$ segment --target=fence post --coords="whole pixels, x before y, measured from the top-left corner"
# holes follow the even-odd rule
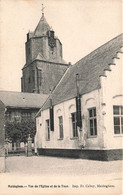
[[[27,145],[27,156],[32,156],[32,138],[30,137],[30,133],[29,136],[27,140],[28,144]]]

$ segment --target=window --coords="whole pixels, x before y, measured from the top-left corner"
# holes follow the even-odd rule
[[[11,112],[7,111],[5,115],[7,121],[11,121]]]
[[[28,52],[30,55],[30,48],[28,48]]]
[[[21,111],[21,119],[24,120],[30,120],[32,118],[31,113],[32,112],[27,112],[23,111],[22,113]]]
[[[96,108],[92,108],[90,109],[89,110],[89,131],[90,129],[89,135],[92,136],[96,136],[97,134],[97,125],[96,112]]]
[[[34,83],[35,79],[35,70],[33,70],[32,73],[32,80]]]
[[[29,75],[28,82],[29,84],[31,81],[31,79]]]
[[[50,123],[49,119],[47,120],[46,121],[46,140],[50,140]]]
[[[71,113],[72,119],[72,129],[73,137],[78,137],[78,134],[76,122],[76,113]]]
[[[113,106],[113,110],[114,120],[114,134],[123,134],[123,106]]]
[[[19,116],[13,116],[12,118],[12,122],[13,121],[18,123],[21,122],[21,117]]]
[[[37,73],[38,85],[39,86],[41,86],[42,74],[42,70],[38,69]]]
[[[63,117],[61,116],[57,117],[59,118],[59,138],[62,139],[63,139]]]
[[[16,112],[15,110],[12,117],[12,121],[19,122],[21,122],[21,118],[20,111],[16,110]]]

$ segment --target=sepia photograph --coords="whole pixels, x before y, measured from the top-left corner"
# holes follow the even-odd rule
[[[123,28],[122,24],[123,18],[123,0],[117,0],[17,0],[0,0],[0,195],[14,195],[18,194],[31,195],[62,195],[66,194],[77,195],[100,195],[123,195],[123,83]]]

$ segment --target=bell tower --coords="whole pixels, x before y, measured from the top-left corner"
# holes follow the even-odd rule
[[[26,63],[23,68],[22,71],[23,76],[22,76],[21,80],[22,92],[41,93],[50,93],[50,89],[54,88],[66,70],[68,66],[62,57],[62,45],[59,39],[55,36],[55,32],[54,31],[49,25],[46,20],[44,16],[44,8],[42,5],[42,16],[36,28],[35,28],[34,32],[28,32],[27,35],[27,40],[25,44],[26,52]]]

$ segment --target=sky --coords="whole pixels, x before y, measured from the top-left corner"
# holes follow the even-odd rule
[[[45,7],[44,14],[46,19],[48,23],[52,27],[55,32],[55,35],[59,38],[62,43],[63,47],[63,57],[66,62],[70,62],[73,64],[94,50],[110,40],[122,33],[121,23],[122,17],[121,12],[122,14],[121,0],[0,0],[0,90],[13,91],[21,91],[21,83],[22,69],[25,64],[25,49],[26,35],[30,29],[30,31],[34,31],[40,19],[42,14],[41,9],[43,3]]]

